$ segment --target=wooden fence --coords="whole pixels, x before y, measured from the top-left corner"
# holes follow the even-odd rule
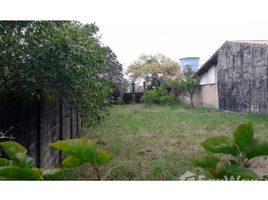
[[[34,101],[28,101],[19,94],[11,92],[7,95],[0,98],[0,132],[5,132],[10,129],[7,135],[11,135],[15,138],[14,141],[18,142],[27,148],[29,155],[33,157],[36,163],[37,167],[51,167],[59,165],[62,159],[62,155],[58,151],[54,150],[48,146],[48,143],[63,139],[73,138],[77,137],[81,126],[81,121],[78,112],[64,104],[61,99],[48,100],[42,99]]]

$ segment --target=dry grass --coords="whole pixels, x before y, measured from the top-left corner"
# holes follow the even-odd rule
[[[176,180],[187,170],[194,172],[200,170],[194,166],[192,162],[192,158],[202,153],[203,151],[199,144],[203,140],[212,135],[227,134],[231,134],[238,124],[248,119],[253,122],[256,134],[261,137],[267,136],[268,128],[268,118],[260,115],[231,113],[220,112],[212,109],[197,108],[193,108],[179,106],[173,107],[162,107],[158,106],[146,107],[143,105],[125,105],[121,106],[115,106],[110,110],[110,114],[104,122],[99,126],[88,128],[83,128],[82,133],[99,143],[114,155],[114,159],[106,166],[101,170],[106,179],[113,180]],[[84,178],[92,178],[91,172],[83,173]]]

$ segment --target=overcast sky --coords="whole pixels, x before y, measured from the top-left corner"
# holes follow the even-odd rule
[[[268,39],[268,7],[264,0],[256,0],[252,1],[244,0],[159,0],[88,0],[64,1],[46,0],[44,3],[38,4],[34,1],[26,1],[17,1],[18,9],[13,12],[8,11],[4,12],[4,18],[13,19],[63,19],[78,20],[87,23],[95,22],[99,26],[102,37],[102,42],[111,47],[117,55],[119,60],[125,67],[143,53],[147,54],[162,53],[178,62],[179,58],[191,56],[199,56],[203,62],[210,57],[226,40],[263,39]],[[14,5],[13,0],[5,1],[6,6]],[[27,7],[26,2],[30,2],[32,7]]]

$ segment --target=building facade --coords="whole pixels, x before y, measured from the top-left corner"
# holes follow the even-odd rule
[[[197,104],[222,110],[236,111],[241,112],[258,112],[268,114],[268,41],[262,40],[255,40],[253,41],[226,41],[212,56],[196,73],[201,77],[200,86],[196,99]]]

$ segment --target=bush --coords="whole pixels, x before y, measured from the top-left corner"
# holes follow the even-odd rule
[[[175,102],[175,98],[172,95],[168,94],[165,88],[161,86],[161,87],[150,90],[146,90],[144,93],[144,94],[141,99],[141,101],[147,105],[156,104],[167,105],[167,104],[169,105]]]
[[[268,141],[258,138],[254,137],[254,133],[253,126],[251,122],[247,122],[239,125],[233,134],[233,137],[221,136],[217,136],[211,137],[207,139],[201,143],[202,147],[210,154],[200,157],[197,157],[193,160],[195,164],[204,169],[210,172],[213,177],[217,179],[225,179],[238,178],[246,180],[253,179],[261,179],[250,167],[253,158],[261,156],[268,156]],[[225,154],[224,159],[222,159],[215,154]]]
[[[46,169],[40,169],[35,167],[33,158],[27,155],[27,149],[18,143],[12,141],[0,142],[0,146],[3,151],[9,158],[0,157],[0,180],[4,179],[11,180],[55,180],[64,179],[66,176],[74,174],[76,167],[82,166],[84,164],[89,164],[94,169],[99,181],[101,178],[99,171],[99,167],[109,162],[113,157],[108,152],[103,149],[97,147],[97,144],[90,140],[85,138],[77,139],[62,140],[49,144],[49,146],[64,153],[65,153],[66,158],[61,162],[62,168]]]
[[[171,105],[175,103],[175,98],[173,96],[169,95],[164,95],[166,96],[162,96],[160,99],[160,104],[163,105]]]
[[[115,105],[123,105],[124,103],[123,98],[119,96],[120,97],[114,98],[112,99],[112,103]]]

